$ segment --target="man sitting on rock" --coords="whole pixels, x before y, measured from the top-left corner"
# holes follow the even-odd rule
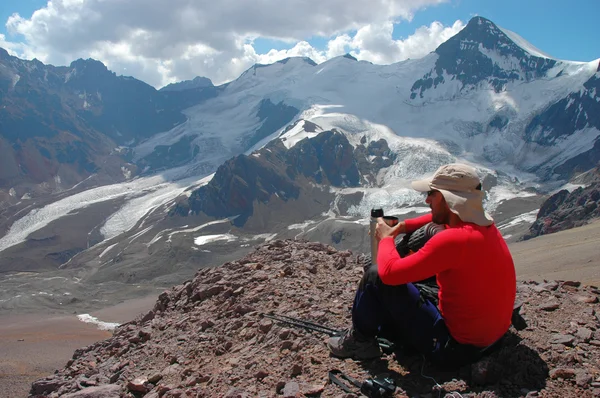
[[[392,228],[379,218],[376,231],[379,241],[377,262],[366,271],[356,293],[352,310],[353,326],[338,337],[330,338],[328,345],[332,355],[343,358],[368,359],[382,355],[376,337],[384,337],[406,347],[416,349],[435,364],[444,367],[455,367],[478,360],[486,349],[500,339],[510,327],[516,292],[516,280],[513,260],[505,242],[490,216],[483,209],[481,184],[475,169],[463,164],[449,164],[439,168],[431,179],[412,182],[413,189],[427,193],[426,203],[431,207],[431,213],[417,218],[405,220]],[[436,234],[416,253],[400,258],[393,239],[401,233],[411,233],[431,221],[447,226],[444,230]],[[422,295],[412,282],[423,280],[436,275],[439,288],[439,309]]]

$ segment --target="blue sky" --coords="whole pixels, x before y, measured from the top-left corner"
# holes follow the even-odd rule
[[[65,65],[78,58],[95,58],[101,61],[118,74],[131,75],[158,87],[172,82],[204,75],[219,84],[235,78],[254,63],[270,63],[289,56],[307,56],[319,63],[348,51],[359,59],[382,64],[422,57],[460,30],[474,15],[482,16],[520,35],[536,47],[555,58],[574,61],[590,61],[600,58],[600,43],[597,26],[600,13],[600,0],[575,0],[571,2],[545,0],[344,0],[344,10],[337,8],[339,3],[319,0],[263,0],[256,2],[245,0],[228,0],[229,8],[214,0],[128,0],[113,1],[30,0],[2,0],[0,11],[0,45],[14,55],[27,59],[36,58],[46,63]],[[7,30],[6,21],[15,12],[21,17],[13,22],[11,31]],[[47,12],[32,17],[33,11],[47,7]],[[323,32],[323,36],[317,36],[314,32]]]
[[[394,25],[394,39],[410,36],[419,26],[428,25],[434,20],[450,26],[456,20],[468,21],[473,15],[479,15],[487,18],[502,27],[514,31],[540,49],[556,58],[577,61],[589,61],[600,58],[600,30],[598,26],[600,22],[600,0],[575,0],[570,2],[553,0],[458,0],[432,7],[416,12],[411,22],[404,21]],[[1,28],[0,33],[7,34],[5,24],[10,15],[17,12],[23,17],[29,18],[34,11],[46,5],[48,0],[2,0],[3,5],[0,11]],[[263,53],[273,48],[281,50],[291,47],[288,43],[265,39],[256,39],[255,44],[256,52]],[[312,37],[304,38],[316,48],[324,48],[328,38]]]
[[[423,25],[428,25],[433,21],[438,21],[450,26],[456,20],[467,22],[471,17],[478,15],[489,19],[501,27],[517,33],[538,48],[556,58],[575,61],[589,61],[600,58],[600,0],[576,0],[569,2],[550,0],[461,0],[429,7],[416,13],[411,23],[404,21],[394,25],[394,39],[405,38],[414,33],[415,29]],[[267,52],[270,48],[281,49],[290,48],[289,43],[260,39],[255,41],[256,52]],[[322,48],[327,42],[327,38],[313,38],[308,41],[316,47]]]

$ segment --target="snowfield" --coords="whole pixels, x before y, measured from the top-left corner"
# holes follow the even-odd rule
[[[271,140],[278,139],[288,148],[323,131],[335,129],[345,134],[352,145],[385,139],[397,158],[395,165],[382,171],[380,186],[359,188],[366,192],[363,201],[349,211],[356,216],[367,214],[372,207],[384,207],[398,214],[423,206],[423,196],[409,188],[409,181],[432,174],[440,165],[457,160],[476,166],[481,176],[495,176],[499,184],[489,192],[486,207],[491,213],[503,201],[528,195],[522,188],[529,186],[542,188],[536,175],[526,171],[542,166],[549,168],[590,149],[600,132],[596,128],[586,127],[550,146],[542,146],[525,140],[523,132],[534,116],[567,95],[585,90],[583,84],[597,73],[598,60],[588,63],[560,61],[543,79],[509,82],[505,91],[497,93],[486,83],[461,92],[462,84],[452,76],[445,75],[443,84],[424,91],[423,96],[410,99],[412,85],[434,68],[439,56],[434,52],[424,57],[389,65],[379,65],[338,57],[316,66],[301,57],[270,65],[251,68],[230,84],[216,97],[186,110],[187,121],[171,130],[158,134],[135,148],[135,155],[138,159],[151,153],[157,145],[171,145],[187,134],[196,137],[191,145],[199,145],[200,151],[192,164],[148,177],[138,178],[127,182],[87,190],[30,212],[15,222],[0,240],[0,252],[25,241],[29,234],[74,211],[106,200],[125,199],[124,206],[106,219],[100,230],[105,239],[113,238],[132,228],[152,210],[170,201],[190,188],[206,184],[218,166],[231,157],[243,153],[250,154]],[[241,142],[263,125],[256,111],[265,99],[297,108],[300,112],[292,122],[263,139],[252,148],[244,148]],[[519,60],[480,48],[498,67],[517,68]],[[550,57],[511,31],[502,30],[519,46],[534,56]],[[195,245],[202,245],[210,241],[236,239],[230,235],[198,236]],[[510,122],[501,130],[491,127],[490,122],[499,114],[506,116]],[[530,223],[532,212],[514,220]],[[308,122],[316,125],[316,130],[307,129]]]

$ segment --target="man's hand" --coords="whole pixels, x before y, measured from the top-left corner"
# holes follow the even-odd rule
[[[377,218],[377,225],[375,230],[377,238],[380,240],[386,237],[390,237],[394,238],[400,234],[406,232],[406,226],[404,222],[400,221],[396,226],[392,227],[386,224],[383,218]]]

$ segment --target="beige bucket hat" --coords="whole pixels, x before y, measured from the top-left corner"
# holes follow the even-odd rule
[[[476,171],[473,167],[463,164],[454,163],[441,166],[430,179],[420,180],[412,182],[412,188],[423,193],[432,190],[440,191],[444,197],[451,211],[459,216],[463,222],[467,222],[474,223],[481,226],[489,226],[494,222],[491,216],[484,211],[483,206],[483,198],[484,194],[481,189],[481,183]]]

